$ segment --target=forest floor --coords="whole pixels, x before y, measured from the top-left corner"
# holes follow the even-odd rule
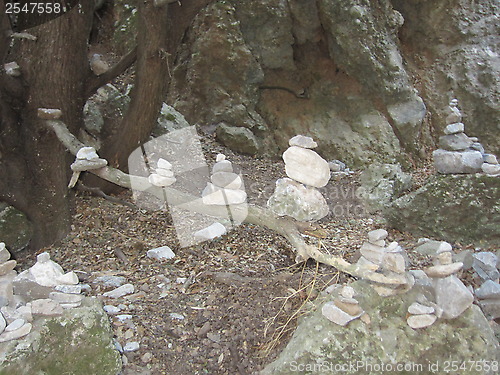
[[[172,220],[167,211],[133,208],[78,192],[72,231],[61,243],[41,250],[50,252],[52,258],[66,270],[77,270],[81,280],[92,287],[90,295],[100,296],[104,304],[123,304],[121,314],[131,314],[133,319],[122,322],[110,316],[117,341],[122,344],[133,341],[140,341],[140,350],[126,354],[126,364],[123,374],[182,375],[209,374],[254,374],[277,357],[290,338],[297,324],[297,319],[308,311],[315,296],[331,284],[349,282],[350,276],[339,273],[336,269],[313,262],[295,264],[291,247],[284,238],[264,228],[246,224],[240,225],[221,238],[189,247],[180,247]],[[328,235],[325,239],[308,238],[309,242],[353,262],[368,232],[383,226],[379,218],[368,215],[356,195],[360,174],[352,174],[334,177],[326,187],[321,189],[331,208],[330,214],[319,222]],[[208,164],[213,165],[217,153],[222,152],[242,171],[250,203],[263,205],[274,190],[275,180],[285,176],[283,161],[253,158],[234,154],[207,137],[203,144]],[[117,300],[105,299],[100,295],[108,290],[94,280],[103,275],[124,276],[136,289],[135,293]],[[390,231],[388,241],[397,241],[408,250],[412,263],[410,267],[427,265],[428,260],[411,252],[417,239],[396,231]],[[167,245],[177,254],[172,260],[160,261],[146,257],[146,250]],[[23,268],[28,268],[35,262],[35,253],[18,260]],[[124,191],[119,198],[133,203],[132,194]]]

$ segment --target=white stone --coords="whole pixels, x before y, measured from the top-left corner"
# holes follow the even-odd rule
[[[243,183],[241,178],[238,174],[231,172],[216,172],[211,177],[211,182],[215,185],[222,188],[233,189],[240,189]]]
[[[372,244],[377,246],[384,247],[386,246],[386,241],[384,240],[380,240],[376,241],[368,241]]]
[[[360,254],[370,261],[378,265],[381,265],[385,252],[383,247],[376,246],[368,242],[364,242],[360,249]]]
[[[123,351],[126,352],[132,352],[137,351],[140,347],[140,346],[139,342],[133,341],[135,342],[127,342],[123,347]]]
[[[170,247],[166,246],[162,246],[162,247],[155,248],[147,251],[147,257],[159,260],[164,259],[171,259],[175,257],[175,253],[172,251]]]
[[[499,164],[495,164],[483,163],[481,167],[482,171],[486,174],[493,176],[495,176],[500,175],[500,166]]]
[[[360,256],[360,257],[356,263],[358,265],[364,269],[375,271],[379,269],[380,267],[379,265],[365,258],[364,256]]]
[[[442,174],[453,174],[476,173],[481,171],[481,167],[483,163],[483,158],[481,152],[472,150],[460,152],[456,151],[449,151],[438,149],[433,152],[434,164],[437,171]]]
[[[53,292],[49,294],[49,298],[55,301],[60,304],[66,304],[81,303],[84,297],[83,295],[75,294],[70,294],[59,292]]]
[[[224,159],[215,163],[212,169],[212,174],[219,172],[233,172],[233,167],[231,162],[227,160]]]
[[[417,302],[413,302],[408,308],[408,313],[415,315],[432,314],[435,312],[435,311],[434,307],[423,305]]]
[[[399,253],[403,251],[402,247],[397,243],[399,242],[391,242],[385,249],[386,252],[389,253]]]
[[[226,230],[225,226],[218,222],[216,222],[207,227],[197,231],[193,234],[196,239],[201,240],[211,240],[226,234]]]
[[[30,333],[32,328],[32,324],[28,323],[27,323],[18,329],[14,331],[9,331],[11,332],[4,331],[0,336],[0,342],[5,342],[18,339],[25,336]]]
[[[53,287],[62,283],[58,279],[64,275],[64,271],[60,265],[50,260],[50,255],[46,252],[37,255],[37,262],[29,269],[29,273],[33,278],[35,282],[43,286]]]
[[[159,187],[164,187],[169,186],[176,182],[176,178],[174,177],[165,177],[155,173],[153,174],[152,174],[148,177],[148,181],[153,185]]]
[[[447,252],[451,252],[452,250],[452,246],[448,242],[442,241],[439,245],[437,249],[436,250],[436,254],[444,253]]]
[[[109,65],[106,62],[102,60],[102,55],[98,54],[93,54],[91,58],[90,59],[90,66],[93,73],[98,76],[101,75],[110,69]]]
[[[172,168],[172,164],[168,161],[162,158],[159,158],[157,163],[157,167],[158,169],[171,170]]]
[[[495,155],[491,154],[484,154],[483,156],[483,160],[485,163],[494,164],[499,164]]]
[[[126,295],[134,293],[135,289],[133,285],[131,284],[125,284],[121,286],[111,291],[110,291],[103,293],[104,298],[105,297],[114,298],[119,298]]]
[[[384,229],[379,229],[371,231],[368,234],[368,240],[373,243],[373,242],[386,239],[388,235],[388,232]]]
[[[299,221],[315,221],[324,217],[328,214],[329,210],[328,204],[323,196],[316,188],[304,186],[300,183],[287,178],[281,178],[276,181],[276,188],[273,194],[268,200],[267,205],[273,212],[280,216],[286,215],[294,218]]]
[[[0,334],[4,331],[7,325],[7,323],[2,313],[0,313]]]
[[[359,318],[360,315],[356,316],[352,316],[341,309],[335,305],[333,301],[329,301],[324,304],[322,308],[322,313],[324,317],[333,322],[339,325],[344,326],[348,324],[352,320]]]
[[[22,327],[26,322],[27,321],[21,318],[17,318],[19,319],[16,319],[11,323],[5,327],[5,331],[8,332],[14,331]]]
[[[355,289],[348,285],[347,285],[343,287],[340,293],[342,297],[347,298],[353,298],[355,297],[357,293],[356,293]]]
[[[69,309],[76,308],[81,306],[81,302],[76,302],[78,303],[62,303],[60,304],[63,309]]]
[[[202,199],[204,204],[209,205],[224,205],[241,204],[246,201],[247,195],[245,191],[239,190],[229,189],[225,189],[218,187],[211,183],[208,183],[206,187],[202,193]]]
[[[325,160],[314,151],[295,146],[292,146],[283,153],[283,159],[285,163],[285,169],[287,176],[292,179],[310,186],[317,187],[322,187],[326,185],[330,178],[330,170],[327,161]]]
[[[9,260],[11,256],[10,252],[6,249],[5,244],[2,242],[0,242],[0,263],[3,263]]]
[[[439,253],[436,257],[436,265],[448,265],[453,263],[452,257],[452,253],[450,252],[442,252],[444,253]]]
[[[455,134],[445,135],[439,138],[439,148],[450,151],[462,151],[467,149],[472,146],[474,142],[464,133],[459,133]]]
[[[455,263],[448,264],[442,265],[435,265],[424,269],[424,271],[429,277],[438,278],[442,278],[447,277],[457,272],[462,269],[464,263],[458,262]]]
[[[307,149],[312,149],[317,147],[318,145],[313,139],[313,138],[301,135],[296,135],[289,140],[289,146],[294,146],[301,147]]]
[[[401,274],[405,273],[405,266],[406,268],[404,256],[398,253],[385,253],[383,258],[382,261],[381,265],[384,269],[395,272]]]
[[[500,300],[500,284],[491,280],[486,280],[475,292],[476,296],[480,299],[496,299]]]
[[[32,314],[35,315],[49,316],[54,315],[59,315],[63,313],[63,309],[61,305],[51,299],[38,299],[31,302],[31,306]]]
[[[444,130],[444,133],[447,135],[461,133],[465,132],[464,131],[464,124],[459,122],[455,123],[448,124]]]
[[[21,74],[20,67],[16,61],[4,64],[4,68],[7,75],[14,77],[19,77]]]
[[[58,285],[54,288],[56,291],[68,294],[81,294],[82,290],[82,286],[80,285],[70,285],[65,284],[61,285]]]
[[[0,276],[6,275],[11,271],[14,269],[17,264],[17,261],[15,260],[10,260],[0,264]]]
[[[99,159],[99,157],[94,147],[86,147],[88,146],[80,148],[76,155],[76,158],[82,160],[94,160]]]
[[[132,320],[133,318],[134,317],[130,314],[118,314],[120,315],[116,315],[116,317],[120,322],[124,322],[128,320]]]
[[[465,310],[471,306],[474,300],[474,296],[461,281],[454,274],[445,278],[434,279],[433,283],[436,297],[436,303],[443,311],[443,318],[448,319],[452,319],[461,315]]]
[[[155,173],[163,177],[172,178],[174,177],[174,173],[172,170],[166,169],[158,168],[154,171],[157,172]]]
[[[38,118],[48,120],[56,120],[62,117],[62,111],[59,109],[39,108],[38,107],[37,114]]]
[[[355,316],[360,315],[364,312],[363,310],[359,305],[358,301],[352,298],[348,298],[340,297],[334,300],[335,307],[336,306],[345,312],[352,316]]]
[[[112,305],[105,305],[103,308],[105,312],[111,315],[113,315],[118,314],[121,310],[120,308]]]
[[[410,316],[407,318],[407,322],[410,327],[414,329],[418,329],[427,327],[433,324],[434,324],[437,319],[438,318],[434,315],[428,314],[424,314],[420,315],[414,315]]]
[[[221,161],[226,160],[226,156],[223,154],[217,154],[216,157],[216,162],[220,162]]]
[[[67,285],[76,285],[80,282],[79,281],[78,277],[75,272],[71,271],[69,272],[56,278],[56,279],[60,284]]]
[[[95,278],[95,282],[99,283],[106,287],[112,287],[116,288],[126,283],[126,278],[122,276],[106,275],[102,276],[100,276]]]

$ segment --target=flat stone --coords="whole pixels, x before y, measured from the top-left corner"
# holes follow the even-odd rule
[[[347,301],[348,299],[343,298],[339,298],[334,300],[334,304],[339,308],[348,314],[352,316],[356,316],[361,314],[365,311],[360,307],[358,302],[355,300],[351,301]]]
[[[11,258],[11,254],[10,253],[6,248],[4,243],[2,242],[0,242],[0,263],[3,263],[7,261]]]
[[[391,253],[399,253],[403,251],[402,247],[397,243],[399,242],[391,242],[385,249],[386,252]]]
[[[480,143],[478,142],[474,142],[471,146],[470,148],[479,152],[483,155],[485,152],[484,146]]]
[[[434,279],[433,283],[435,291],[436,303],[443,311],[442,317],[446,319],[452,319],[461,315],[465,310],[471,306],[474,300],[474,296],[464,284],[454,274],[445,278]]]
[[[379,265],[367,259],[363,256],[360,256],[360,257],[356,263],[356,264],[365,269],[371,270],[374,271],[378,270],[380,267]]]
[[[313,140],[313,138],[301,135],[296,135],[289,140],[289,146],[294,146],[301,147],[307,149],[312,149],[318,147],[317,143]]]
[[[111,291],[110,291],[103,293],[104,298],[105,297],[114,298],[119,298],[126,295],[134,293],[135,289],[133,285],[131,284],[125,284],[121,286]]]
[[[241,190],[225,189],[218,187],[211,183],[208,183],[202,193],[202,199],[204,204],[209,205],[224,205],[241,204],[246,201],[247,196],[246,192]]]
[[[484,280],[495,280],[499,278],[500,274],[496,266],[498,259],[494,253],[490,252],[480,252],[473,255],[474,260],[473,263],[473,268],[480,277]]]
[[[88,160],[77,160],[73,163],[72,163],[70,167],[73,172],[80,172],[98,169],[102,168],[108,165],[108,163],[106,159],[96,158],[98,159]]]
[[[447,135],[455,134],[464,132],[464,124],[460,122],[455,122],[457,123],[452,123],[446,126],[444,130],[444,133]]]
[[[405,270],[406,266],[404,256],[398,253],[385,253],[383,257],[381,265],[384,269],[401,274],[405,273]]]
[[[0,335],[0,342],[5,342],[18,339],[27,335],[30,333],[32,328],[32,324],[28,323],[26,323],[21,327],[16,330],[12,331],[9,332],[5,331]]]
[[[56,120],[62,117],[62,110],[58,109],[38,108],[37,113],[38,118],[46,120]]]
[[[497,159],[495,155],[491,154],[483,154],[483,160],[485,163],[494,164],[499,164]]]
[[[12,283],[13,293],[22,297],[29,301],[36,299],[45,299],[49,297],[49,293],[53,291],[52,287],[43,286],[38,283],[31,278],[28,270],[24,271],[15,278]]]
[[[147,257],[159,260],[164,259],[171,259],[175,257],[175,253],[172,251],[170,247],[166,246],[162,246],[162,247],[155,248],[147,251],[146,256],[147,254]]]
[[[438,318],[434,315],[430,314],[424,314],[420,315],[414,315],[410,316],[407,318],[407,322],[410,327],[414,329],[418,329],[427,327],[432,325],[437,319]]]
[[[103,308],[105,312],[111,315],[115,315],[117,314],[122,310],[119,307],[111,305],[105,305]]]
[[[55,301],[60,304],[70,304],[79,303],[83,300],[84,296],[76,294],[70,294],[58,292],[52,292],[49,294],[49,298]]]
[[[478,302],[484,314],[490,319],[499,319],[500,317],[500,300],[496,299],[485,299]]]
[[[321,193],[316,188],[305,186],[298,182],[288,178],[281,178],[276,181],[276,187],[274,192],[267,202],[267,206],[275,213],[280,216],[289,216],[299,221],[316,221],[326,216],[329,212],[329,208],[326,200]]]
[[[433,152],[434,165],[437,171],[442,174],[453,174],[476,173],[481,172],[481,167],[483,163],[483,158],[481,152],[471,150],[460,152],[439,149]]]
[[[2,313],[0,313],[0,334],[4,331],[7,325],[7,323]]]
[[[395,288],[387,287],[389,286],[378,285],[374,284],[372,286],[379,296],[384,297],[388,297],[397,295],[401,293],[403,292]]]
[[[171,170],[172,168],[172,164],[168,161],[162,158],[159,158],[157,163],[157,167],[158,169]]]
[[[31,303],[26,304],[28,305],[20,306],[16,309],[9,306],[5,306],[1,308],[1,312],[7,323],[11,323],[19,318],[28,322],[32,322],[33,318],[31,308]]]
[[[371,231],[368,234],[368,240],[373,243],[373,242],[386,239],[388,235],[388,232],[384,229],[379,229]]]
[[[76,285],[79,283],[79,279],[75,272],[71,271],[58,277],[56,277],[56,281],[63,285]]]
[[[439,253],[447,251],[451,251],[452,249],[451,245],[448,243],[443,241],[439,241],[429,240],[416,247],[414,250],[419,253],[424,255],[435,256]]]
[[[123,347],[123,351],[126,352],[133,352],[139,350],[140,346],[139,342],[137,342],[133,341],[135,342],[130,342],[126,343]]]
[[[215,163],[212,169],[212,174],[214,174],[218,172],[227,172],[232,173],[233,171],[233,167],[231,162],[227,160],[224,159]]]
[[[482,171],[486,174],[494,176],[500,175],[500,165],[498,164],[493,164],[483,163],[481,167]]]
[[[0,264],[0,276],[5,275],[14,269],[17,264],[18,263],[14,260],[10,260]]]
[[[420,270],[410,270],[409,272],[415,279],[415,285],[422,287],[425,289],[431,289],[433,288],[432,281],[425,273],[424,271]]]
[[[61,305],[51,299],[38,299],[31,302],[31,310],[33,315],[51,316],[54,315],[61,315],[64,311]]]
[[[496,299],[500,300],[500,284],[491,280],[486,280],[475,292],[477,298],[482,299]]]
[[[238,174],[231,172],[218,172],[211,175],[211,182],[215,185],[222,188],[233,189],[240,189],[243,183],[241,178]]]
[[[127,281],[125,277],[121,276],[107,275],[103,276],[100,276],[95,278],[95,282],[100,284],[106,287],[112,287],[116,288],[122,285]]]
[[[290,146],[283,154],[283,159],[285,163],[285,169],[287,176],[296,181],[315,187],[322,187],[326,185],[330,178],[330,169],[326,160],[325,160],[314,151],[295,146]]]
[[[450,151],[462,151],[468,149],[474,142],[464,133],[458,133],[456,134],[452,134],[439,137],[439,148]]]
[[[457,263],[453,263],[444,265],[437,265],[426,268],[424,271],[429,277],[438,278],[442,278],[447,277],[457,272],[462,269],[463,265],[463,263],[459,262],[455,262]]]
[[[160,175],[156,173],[149,175],[148,180],[152,185],[159,187],[164,187],[169,186],[176,182],[176,178],[174,177],[165,177]]]
[[[358,318],[360,316],[352,316],[341,309],[335,305],[333,301],[329,301],[324,304],[322,308],[322,313],[324,317],[333,322],[339,325],[344,326],[348,324],[351,321]]]
[[[68,294],[81,294],[82,290],[82,286],[80,285],[70,285],[64,284],[62,285],[58,285],[55,287],[54,288],[56,291]]]
[[[452,253],[450,252],[442,252],[444,253],[439,253],[436,257],[437,265],[449,265],[453,263],[452,257]]]
[[[82,304],[81,300],[80,302],[74,303],[62,303],[60,304],[63,309],[70,309],[80,307]]]
[[[364,242],[360,249],[360,254],[370,261],[378,265],[381,265],[382,263],[383,258],[385,254],[385,251],[383,247],[376,246],[368,242]]]
[[[413,302],[408,308],[407,312],[414,315],[433,314],[435,311],[434,307],[423,305],[417,302]]]
[[[158,168],[155,170],[156,174],[160,175],[161,177],[165,177],[170,179],[174,178],[174,173],[172,170],[160,168]]]
[[[99,158],[99,157],[94,147],[87,147],[87,146],[79,149],[76,155],[76,158],[82,160],[95,160]]]
[[[376,246],[385,247],[386,245],[386,241],[384,240],[380,240],[376,241],[368,241],[372,244]]]
[[[227,233],[225,226],[218,222],[216,222],[207,227],[197,231],[193,234],[196,239],[201,240],[211,240],[220,237],[225,234]]]
[[[19,319],[15,319],[13,322],[6,326],[5,331],[8,332],[14,331],[22,327],[26,322],[27,321],[21,318],[17,318]]]

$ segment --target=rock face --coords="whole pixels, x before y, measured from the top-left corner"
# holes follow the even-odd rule
[[[499,345],[486,319],[477,306],[472,306],[458,318],[450,320],[440,320],[422,331],[419,327],[424,327],[436,319],[430,314],[415,315],[409,320],[416,328],[409,327],[406,319],[407,309],[415,299],[417,292],[413,290],[406,294],[390,297],[381,297],[362,281],[351,284],[357,292],[356,298],[362,308],[370,316],[370,325],[360,319],[354,320],[343,326],[333,323],[323,316],[321,309],[325,299],[319,298],[317,302],[317,309],[301,321],[291,340],[279,357],[262,371],[261,375],[279,375],[301,373],[328,374],[346,372],[343,368],[349,368],[349,363],[358,365],[348,371],[353,374],[382,374],[386,372],[366,367],[371,364],[394,366],[394,357],[398,363],[410,363],[423,365],[421,373],[431,373],[428,369],[429,364],[446,361],[449,357],[450,343],[453,343],[453,352],[462,360],[473,360],[478,357],[491,361],[498,361],[500,357]],[[496,374],[495,370],[485,371],[471,371],[470,374]],[[391,370],[398,373],[414,373],[418,372],[414,367],[406,372]]]
[[[60,316],[37,320],[39,335],[30,335],[23,339],[4,343],[0,343],[0,373],[6,375],[49,373],[57,374],[68,373],[76,375],[101,374],[106,375],[115,375],[121,371],[122,365],[119,352],[115,350],[112,340],[113,335],[106,315],[99,301],[95,299],[86,298],[82,306],[76,309],[67,310]]]
[[[396,200],[384,211],[384,215],[391,226],[400,230],[408,231],[420,236],[433,237],[451,241],[468,242],[487,242],[498,243],[500,236],[500,180],[496,177],[492,177],[484,175],[448,175],[431,177],[430,181],[419,189]]]

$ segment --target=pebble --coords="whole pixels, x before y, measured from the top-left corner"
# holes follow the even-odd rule
[[[119,314],[118,313],[122,310],[121,309],[115,306],[111,305],[105,305],[103,308],[105,312],[111,315]]]
[[[499,164],[495,155],[491,154],[484,154],[483,157],[484,162],[489,164],[493,164],[494,165]]]
[[[397,253],[402,252],[403,249],[402,248],[398,243],[399,242],[392,242],[386,247],[385,252],[393,253]]]
[[[430,306],[426,306],[421,304],[417,302],[413,302],[408,308],[408,313],[415,315],[431,314],[435,312],[434,308]]]
[[[369,241],[373,243],[373,242],[386,239],[388,235],[388,232],[384,229],[378,229],[376,230],[371,231],[368,233],[368,237]]]
[[[169,315],[172,319],[183,320],[186,318],[181,314],[177,313],[170,313]]]
[[[353,316],[359,315],[364,312],[362,308],[360,307],[358,302],[354,299],[344,298],[340,297],[340,298],[334,300],[334,304],[339,308],[350,315]]]
[[[313,138],[307,136],[301,135],[296,135],[289,140],[289,146],[296,146],[301,147],[307,149],[312,149],[317,147],[318,145],[313,139]]]
[[[464,128],[464,124],[459,122],[455,122],[457,123],[452,123],[447,125],[444,130],[444,133],[447,135],[459,133],[463,133],[465,129]]]
[[[459,262],[449,264],[441,265],[437,265],[426,268],[424,271],[429,277],[439,278],[443,278],[451,275],[459,271],[463,267],[463,263]]]
[[[475,292],[476,296],[480,299],[500,299],[500,284],[491,280],[486,280]]]
[[[76,155],[76,158],[82,160],[94,160],[99,158],[99,157],[94,147],[83,147],[78,150],[78,151]]]
[[[157,168],[167,170],[171,170],[172,168],[172,164],[166,160],[162,158],[159,158],[157,164]]]
[[[226,160],[226,156],[223,154],[220,153],[216,155],[216,162],[220,162],[221,161]]]
[[[495,280],[499,278],[500,274],[496,266],[498,259],[494,253],[490,252],[480,252],[473,255],[474,260],[472,267],[483,280]]]
[[[174,177],[166,177],[156,173],[152,173],[154,174],[149,175],[148,179],[149,183],[155,186],[160,187],[164,187],[169,186],[176,182],[176,178]]]
[[[103,294],[104,297],[115,298],[119,298],[126,295],[134,293],[135,289],[133,285],[131,284],[125,284],[111,291],[104,293]]]
[[[433,324],[437,319],[438,318],[434,315],[428,314],[424,314],[420,315],[414,315],[410,316],[407,318],[407,322],[410,327],[414,329],[418,329],[427,327]]]
[[[434,256],[441,252],[452,251],[452,248],[450,244],[446,242],[442,241],[440,241],[428,240],[415,248],[414,250],[421,254],[426,255]]]
[[[233,172],[233,167],[231,162],[227,160],[222,160],[215,163],[212,169],[212,174],[214,174],[218,172]]]
[[[76,285],[80,282],[79,281],[78,277],[75,272],[72,271],[55,278],[57,282],[58,281],[60,284],[67,285]]]
[[[200,230],[196,231],[193,235],[196,239],[205,241],[206,240],[211,240],[220,237],[225,234],[227,233],[225,226],[218,222],[216,222],[207,227]]]
[[[100,284],[106,287],[118,287],[126,283],[126,278],[122,276],[100,276],[95,279],[95,282]]]
[[[341,293],[340,293],[342,297],[347,298],[354,298],[355,295],[356,297],[356,293],[355,289],[348,285],[347,285],[342,288]]]
[[[482,171],[486,174],[493,176],[495,176],[500,175],[500,166],[499,164],[495,164],[483,163],[481,167]]]
[[[360,316],[352,316],[341,309],[335,305],[333,301],[329,301],[323,305],[322,309],[322,313],[324,317],[333,322],[339,325],[344,326],[348,324],[351,321],[358,318]]]
[[[81,294],[82,290],[82,286],[80,285],[56,285],[54,289],[59,292],[69,294]]]
[[[170,247],[166,246],[162,246],[162,247],[155,248],[147,251],[146,255],[150,258],[159,260],[164,259],[171,259],[175,257],[175,254]]]
[[[128,320],[132,320],[133,316],[130,314],[118,314],[120,315],[116,315],[116,317],[120,322],[124,322]]]
[[[123,347],[123,351],[126,352],[133,352],[139,350],[140,346],[139,342],[135,341],[131,341],[133,342],[127,342]]]

